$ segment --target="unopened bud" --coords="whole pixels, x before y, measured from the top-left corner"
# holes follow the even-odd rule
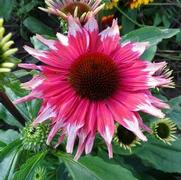
[[[16,53],[18,50],[17,48],[12,48],[14,49],[10,49],[3,54],[4,59],[5,58],[10,56]]]
[[[4,27],[0,27],[0,40],[2,38],[5,32],[5,28]]]
[[[2,46],[3,51],[7,51],[11,46],[12,45],[14,44],[14,41],[7,41],[9,42],[5,43],[3,47]]]
[[[1,66],[5,68],[12,68],[16,65],[14,63],[10,62],[5,62],[4,64],[3,62]]]
[[[0,27],[2,27],[4,22],[3,18],[0,18]]]
[[[7,42],[9,41],[12,36],[12,33],[7,34],[1,41],[0,44],[2,46]]]
[[[6,73],[11,71],[11,69],[7,68],[0,68],[0,73]]]

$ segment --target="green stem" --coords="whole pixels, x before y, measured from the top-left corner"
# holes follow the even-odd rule
[[[139,27],[143,27],[144,26],[140,24],[127,15],[127,14],[118,7],[115,8],[124,16],[133,23]]]
[[[147,6],[176,6],[180,8],[181,8],[181,6],[179,4],[175,3],[149,3],[151,4],[147,4]]]
[[[11,114],[23,125],[25,125],[26,120],[25,119],[18,110],[8,97],[4,92],[0,90],[0,101]]]
[[[181,58],[178,56],[172,56],[165,54],[160,53],[156,53],[157,56],[165,58],[172,60],[180,60]]]

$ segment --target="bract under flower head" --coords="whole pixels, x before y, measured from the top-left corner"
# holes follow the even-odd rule
[[[48,40],[38,35],[37,38],[43,43],[49,47],[48,51],[38,50],[25,46],[26,51],[41,61],[44,65],[22,64],[19,66],[29,69],[36,69],[40,71],[40,74],[36,76],[29,82],[22,84],[23,87],[31,90],[30,94],[17,100],[15,103],[20,103],[37,98],[43,99],[43,103],[38,116],[33,123],[35,125],[49,119],[52,121],[52,128],[49,134],[47,142],[49,144],[57,132],[61,131],[61,135],[58,141],[57,146],[63,141],[64,137],[67,137],[66,152],[73,153],[74,144],[77,137],[79,138],[79,143],[75,159],[78,159],[84,150],[86,154],[90,153],[92,149],[96,133],[97,132],[101,135],[107,145],[109,157],[113,157],[111,144],[114,134],[115,127],[114,122],[116,121],[125,128],[132,132],[141,140],[145,141],[147,140],[142,131],[151,131],[143,122],[139,114],[139,110],[157,117],[163,118],[164,116],[160,109],[169,107],[168,105],[152,95],[149,89],[164,86],[168,86],[172,83],[171,79],[164,75],[160,70],[164,71],[165,62],[153,63],[141,60],[140,56],[142,55],[149,45],[147,42],[128,42],[120,45],[119,27],[116,20],[113,21],[112,26],[99,33],[98,25],[96,19],[92,15],[88,20],[83,27],[82,25],[70,15],[68,21],[69,25],[68,36],[57,33],[58,40]],[[159,75],[155,72],[159,71]]]
[[[95,16],[104,6],[104,4],[100,5],[101,4],[101,0],[81,0],[83,1],[75,0],[65,0],[67,1],[61,0],[45,0],[45,4],[46,3],[48,7],[47,9],[39,7],[41,8],[38,8],[44,11],[55,15],[67,20],[68,15],[70,15],[70,14],[76,18],[77,17],[79,18],[81,22],[85,22],[87,19],[90,13],[93,13]]]

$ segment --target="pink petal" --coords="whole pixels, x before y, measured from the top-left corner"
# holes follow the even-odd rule
[[[123,126],[134,133],[137,136],[144,141],[148,140],[147,139],[142,132],[139,126],[139,122],[135,115],[130,111],[129,111],[122,105],[118,102],[112,99],[108,101],[109,105],[108,103],[109,108],[111,111],[116,121],[117,121]]]
[[[44,38],[44,37],[40,35],[36,35],[36,38],[41,42],[50,48],[50,49],[57,50],[56,45],[55,47],[56,40],[49,40]]]
[[[56,116],[56,114],[53,107],[51,107],[48,103],[46,106],[42,106],[40,110],[40,112],[36,119],[33,121],[33,125],[35,126],[40,123],[44,122],[45,120],[49,120],[48,119]]]
[[[109,154],[110,159],[113,155],[112,154],[112,148],[111,143],[114,133],[114,120],[111,112],[107,108],[105,104],[104,103],[100,103],[98,104],[97,115],[97,124],[98,128],[97,126],[99,132],[104,139],[107,145],[109,153]]]

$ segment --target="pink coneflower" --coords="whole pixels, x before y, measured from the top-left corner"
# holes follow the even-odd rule
[[[48,7],[47,9],[40,7],[38,8],[46,12],[59,16],[64,19],[68,19],[67,18],[70,13],[72,16],[80,18],[81,23],[82,22],[86,21],[89,14],[92,13],[95,15],[96,14],[104,7],[104,4],[100,5],[101,4],[101,0],[63,0],[45,0],[45,4],[46,3]]]
[[[40,74],[35,76],[32,80],[26,83],[22,84],[23,87],[31,90],[30,94],[16,101],[18,103],[38,98],[43,100],[42,106],[37,117],[33,123],[35,125],[49,119],[52,121],[52,127],[47,140],[48,145],[57,132],[62,132],[58,141],[57,146],[67,137],[67,142],[66,149],[68,153],[72,153],[75,141],[78,136],[79,142],[75,159],[78,159],[84,150],[86,154],[91,152],[93,145],[95,136],[97,131],[101,135],[108,147],[109,157],[112,157],[112,148],[111,143],[114,133],[115,125],[115,121],[134,133],[141,140],[146,141],[147,139],[142,132],[142,130],[151,131],[143,122],[138,112],[142,111],[160,118],[165,117],[160,108],[169,108],[169,106],[152,95],[149,89],[162,86],[167,87],[172,86],[172,81],[169,77],[169,72],[165,71],[166,62],[154,63],[140,60],[140,57],[148,46],[148,43],[142,43],[138,42],[134,43],[128,42],[120,45],[119,27],[116,20],[113,21],[112,26],[99,33],[97,22],[92,15],[83,28],[80,23],[69,15],[68,20],[69,25],[68,36],[57,33],[58,40],[48,40],[38,35],[37,38],[43,43],[49,47],[49,51],[38,50],[25,46],[26,51],[41,61],[44,65],[24,64],[19,65],[24,68],[40,70]]]

